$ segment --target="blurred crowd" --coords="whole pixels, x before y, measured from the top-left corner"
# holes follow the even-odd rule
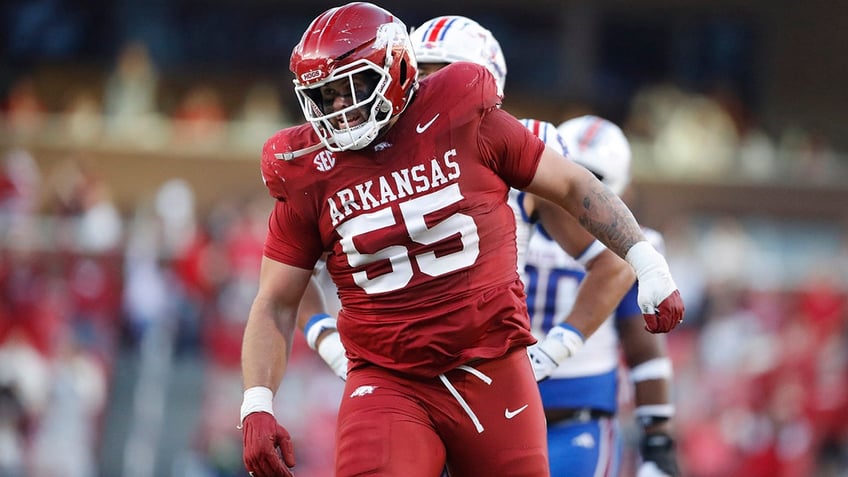
[[[103,74],[84,75],[63,85],[53,72],[25,74],[14,79],[4,102],[3,133],[14,141],[58,145],[197,153],[244,152],[256,154],[263,141],[280,127],[293,124],[300,113],[292,99],[280,92],[280,85],[267,80],[250,81],[236,88],[213,78],[193,78],[177,87],[165,80],[143,42],[128,42],[119,52],[112,69]],[[714,87],[705,91],[690,91],[671,83],[648,84],[635,93],[623,117],[609,117],[626,129],[634,150],[634,168],[637,176],[702,181],[780,183],[800,182],[823,185],[841,185],[848,176],[848,161],[844,152],[834,150],[831,138],[810,125],[788,123],[777,130],[765,127],[729,88]],[[603,114],[579,104],[565,103],[559,109],[567,114],[546,119],[556,122],[587,113]],[[538,117],[532,110],[537,98],[529,98],[527,117]],[[61,94],[52,91],[61,86]]]
[[[56,72],[32,72],[15,78],[4,101],[3,134],[16,143],[37,143],[72,147],[119,148],[133,150],[200,153],[243,151],[257,151],[266,138],[282,126],[293,124],[276,85],[259,79],[245,86],[234,99],[225,94],[234,88],[225,88],[213,80],[191,79],[188,84],[164,87],[162,76],[144,43],[131,41],[120,51],[112,70],[93,76],[69,73],[64,83],[55,77]]]
[[[0,476],[23,477],[125,475],[242,476],[240,432],[236,428],[241,392],[239,359],[242,330],[257,283],[259,262],[271,201],[258,178],[258,150],[266,137],[293,121],[274,84],[259,83],[248,89],[239,107],[225,107],[219,90],[204,81],[186,89],[172,110],[162,111],[159,75],[143,44],[128,44],[99,87],[69,91],[61,107],[47,105],[34,77],[21,76],[4,100],[0,148],[0,447]],[[668,338],[675,369],[676,426],[685,475],[693,477],[827,477],[848,475],[848,233],[842,227],[816,223],[764,222],[704,212],[658,225],[666,237],[669,263],[687,302],[687,321]],[[839,183],[846,165],[816,132],[793,128],[773,138],[726,97],[689,93],[668,84],[647,88],[633,99],[629,116],[621,121],[633,143],[636,180],[659,175],[672,180]],[[166,180],[127,211],[113,201],[113,187],[80,157],[86,150],[117,147],[150,152],[213,154],[222,150],[248,151],[257,161],[256,195],[221,198],[209,208],[199,208],[192,185],[181,179]],[[294,435],[300,476],[331,475],[335,410],[343,385],[298,336],[284,390],[278,394],[278,417]],[[171,417],[189,409],[174,409],[169,371],[180,361],[195,362],[201,384],[188,399],[198,409],[184,442],[172,442]],[[68,145],[67,159],[45,168],[33,145]],[[156,462],[162,440],[175,449],[173,462]],[[627,386],[622,384],[623,425],[630,426]],[[132,356],[138,364],[132,373],[120,366],[122,356]],[[117,467],[103,452],[118,447],[123,455]],[[108,421],[113,414],[127,417],[127,425],[118,428]]]
[[[842,185],[848,175],[848,165],[845,154],[835,150],[829,137],[814,127],[790,123],[778,130],[768,130],[731,90],[718,87],[699,92],[687,91],[673,84],[659,83],[642,88],[632,99],[628,113],[623,125],[634,148],[634,170],[643,176],[658,176],[674,179],[737,183],[742,182],[769,183],[807,183],[815,185]]]
[[[159,438],[168,441],[166,414],[181,411],[167,408],[168,368],[183,359],[198,358],[203,387],[192,395],[200,409],[189,443],[180,443],[184,470],[175,475],[240,475],[240,432],[236,428],[241,392],[239,360],[242,329],[256,285],[270,202],[258,183],[257,197],[240,200],[228,197],[202,217],[198,216],[190,186],[180,179],[167,180],[149,199],[141,200],[130,214],[122,214],[109,199],[108,186],[71,158],[55,170],[42,173],[26,150],[13,150],[4,157],[10,186],[0,202],[0,220],[3,246],[0,250],[0,439],[0,476],[63,476],[132,475],[124,472],[98,474],[99,450],[119,440],[126,442],[125,461],[156,459],[141,451],[156,452]],[[334,400],[315,369],[325,365],[300,342],[294,353],[293,374],[318,374],[316,381],[296,391],[286,405],[319,429],[309,432],[309,426],[294,427],[300,436],[327,433],[305,449],[331,451],[333,418],[341,384],[328,372],[323,382],[338,386]],[[124,435],[108,435],[107,405],[130,417]],[[140,362],[131,380],[118,380],[120,355],[131,354]],[[132,388],[127,402],[109,402],[119,382]],[[312,467],[324,465],[325,459],[314,459]],[[162,475],[151,468],[149,475]]]

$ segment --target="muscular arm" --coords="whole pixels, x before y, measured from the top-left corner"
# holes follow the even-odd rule
[[[665,475],[676,477],[680,475],[672,422],[674,410],[670,395],[672,374],[671,363],[666,353],[666,344],[663,336],[645,333],[637,317],[632,317],[618,322],[618,331],[625,360],[629,368],[634,387],[635,414],[639,425],[642,429],[639,447],[642,460],[639,470],[639,475]]]
[[[601,253],[586,264],[586,275],[579,288],[572,308],[565,321],[579,330],[586,339],[600,327],[635,281],[635,274],[629,264],[606,248]],[[582,227],[573,216],[557,205],[538,197],[533,199],[534,211],[550,236],[571,256],[578,257],[585,252],[590,245],[595,242],[595,238]]]
[[[625,258],[635,271],[639,282],[638,303],[646,323],[646,329],[653,333],[668,333],[682,321],[685,307],[668,269],[666,261],[647,240],[634,216],[624,203],[587,170],[569,160],[548,146],[542,153],[534,178],[525,190],[549,200],[562,207],[578,219],[581,225],[621,258]]]
[[[242,344],[242,370],[244,394],[240,414],[240,419],[243,436],[243,461],[250,474],[292,476],[290,469],[295,465],[295,455],[290,435],[273,417],[273,396],[282,381],[291,347],[293,331],[296,323],[298,305],[311,275],[311,271],[294,267],[263,257],[261,266],[258,291],[250,310]]]
[[[579,221],[581,225],[622,259],[633,245],[645,239],[643,232],[633,215],[621,199],[610,191],[585,168],[568,160],[550,147],[546,147],[542,155],[534,178],[525,190],[538,195],[564,208]]]
[[[636,318],[621,320],[618,330],[625,361],[631,370],[645,363],[655,360],[667,360],[664,336],[646,333],[640,319]],[[668,377],[659,378],[639,380],[634,383],[634,398],[636,406],[670,405],[670,381]],[[668,420],[650,425],[647,431],[659,431],[670,432]]]
[[[284,375],[291,347],[293,331],[296,323],[298,306],[311,276],[311,271],[294,267],[263,257],[260,274],[259,289],[250,310],[242,344],[242,372],[244,389],[260,386],[276,391]]]

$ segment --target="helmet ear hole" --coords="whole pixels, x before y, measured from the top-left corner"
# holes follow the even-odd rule
[[[407,62],[405,58],[403,58],[400,63],[400,67],[399,80],[400,84],[405,84],[407,80],[407,66],[408,68]]]

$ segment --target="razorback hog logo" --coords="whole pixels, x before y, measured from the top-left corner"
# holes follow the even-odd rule
[[[319,78],[323,76],[323,71],[321,70],[312,70],[301,75],[301,80],[304,82],[308,82]]]
[[[364,385],[358,387],[349,397],[351,398],[364,396],[368,394],[373,394],[375,390],[376,390],[378,386],[368,385]]]

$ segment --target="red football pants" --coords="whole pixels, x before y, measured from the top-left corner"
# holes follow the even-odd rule
[[[348,376],[338,418],[336,441],[336,477],[369,476],[398,477],[439,477],[446,464],[451,477],[549,477],[545,419],[538,389],[525,349],[519,348],[498,359],[475,362],[472,366],[463,366],[435,378],[427,379],[398,374],[373,366],[354,369]]]

